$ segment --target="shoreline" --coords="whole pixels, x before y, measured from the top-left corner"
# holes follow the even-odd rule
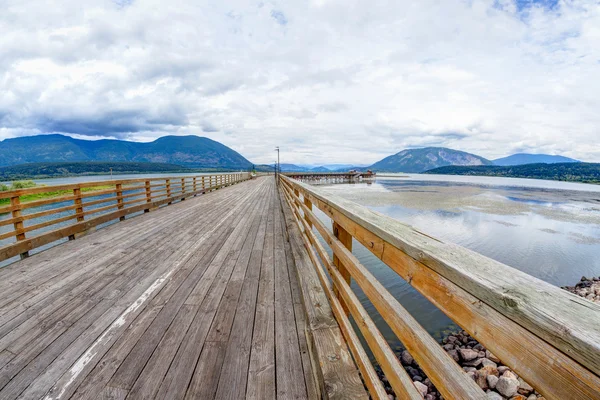
[[[465,331],[459,328],[454,330],[444,329],[441,333],[441,344],[444,349],[487,394],[488,400],[544,400],[546,399],[516,373]],[[425,400],[444,399],[407,350],[398,348],[393,351]],[[580,281],[573,286],[564,286],[560,288],[591,301],[600,304],[600,276],[591,278],[582,277]],[[375,362],[375,369],[387,392],[390,400],[398,399],[379,365]]]

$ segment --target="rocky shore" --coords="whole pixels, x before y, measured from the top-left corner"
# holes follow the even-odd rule
[[[487,394],[489,400],[544,400],[545,398],[507,366],[503,365],[501,360],[473,338],[465,330],[457,330],[443,336],[441,342],[443,348]],[[421,393],[425,400],[437,400],[444,399],[413,358],[408,351],[399,349],[396,354],[416,387]],[[566,286],[562,288],[596,303],[600,303],[600,277],[592,278],[582,277],[579,283],[572,287]],[[390,400],[396,399],[395,394],[380,368],[376,365],[376,370],[386,389]]]
[[[562,289],[566,290],[579,296],[586,298],[586,299],[596,303],[600,303],[600,277],[588,278],[584,277],[574,286],[563,286]]]

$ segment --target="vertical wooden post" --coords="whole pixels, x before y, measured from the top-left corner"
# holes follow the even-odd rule
[[[73,194],[75,197],[74,201],[75,209],[75,213],[77,217],[77,222],[81,222],[84,221],[83,208],[81,194],[81,187],[77,187],[73,189]],[[75,234],[67,236],[69,240],[74,240],[75,238]]]
[[[308,209],[310,209],[312,212],[312,203],[306,194],[303,194],[304,203]],[[311,229],[312,229],[312,223],[309,218],[308,215],[305,215],[304,217],[308,224]]]
[[[15,196],[10,198],[12,219],[19,218],[22,216],[20,204],[20,200],[19,196]],[[22,219],[17,221],[13,223],[13,224],[16,235],[16,240],[21,241],[27,239],[24,232],[18,232],[23,230],[24,226]],[[30,252],[26,251],[20,254],[20,258],[23,259],[29,257],[29,253]]]
[[[201,182],[203,193],[204,195],[206,187],[205,186],[205,178],[203,175],[201,178]]]
[[[334,221],[333,224],[333,230],[334,236],[340,240],[345,247],[352,252],[352,236],[342,227]],[[333,263],[347,283],[350,284],[351,280],[351,276],[347,269],[334,253],[333,259]],[[334,292],[340,301],[343,307],[348,315],[348,309],[341,296],[338,292],[337,288],[334,287]]]
[[[149,203],[151,202],[151,194],[150,181],[146,179],[145,184],[146,202]],[[146,213],[150,211],[150,208],[148,208],[144,209],[145,214]]]
[[[197,179],[194,175],[193,180],[193,192],[195,193],[197,190]],[[196,194],[193,195],[196,196]]]
[[[182,197],[181,199],[182,201],[185,200],[185,196],[184,198],[185,192],[185,178],[181,178],[181,193]]]
[[[123,197],[122,189],[122,185],[121,183],[117,183],[116,186],[117,206],[119,210],[123,209],[123,200],[122,195]],[[121,221],[125,220],[125,216],[120,216],[119,219]]]
[[[167,198],[170,198],[171,196],[171,192],[170,179],[166,179],[166,190]],[[171,205],[171,203],[169,200],[168,205]]]

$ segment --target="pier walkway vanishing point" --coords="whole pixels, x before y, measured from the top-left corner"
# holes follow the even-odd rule
[[[69,241],[0,269],[0,399],[49,399],[86,398],[123,399],[241,399],[312,399],[320,397],[318,377],[312,367],[306,334],[311,334],[311,323],[331,332],[324,336],[340,340],[321,342],[336,358],[336,370],[327,372],[328,365],[318,367],[325,373],[335,374],[345,387],[328,388],[329,392],[363,390],[361,382],[326,304],[315,313],[305,313],[282,208],[273,176],[244,182],[117,223],[76,240]]]

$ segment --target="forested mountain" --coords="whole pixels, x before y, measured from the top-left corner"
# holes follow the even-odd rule
[[[138,162],[167,163],[196,168],[213,168],[246,169],[252,166],[251,162],[235,151],[220,143],[204,137],[192,136],[165,136],[148,143],[133,142],[120,140],[82,140],[56,134],[6,139],[0,143],[0,166],[6,166],[27,163],[53,162],[93,161]]]

